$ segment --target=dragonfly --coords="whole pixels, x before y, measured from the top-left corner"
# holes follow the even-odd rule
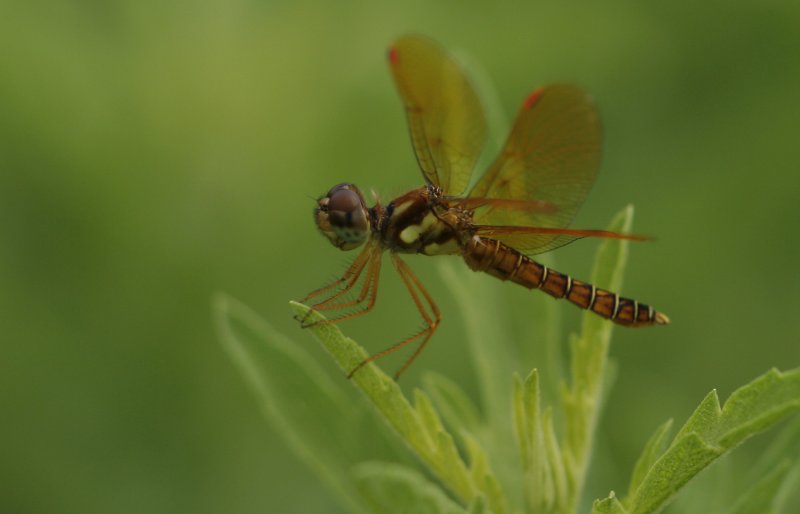
[[[312,310],[333,312],[323,323],[337,323],[366,314],[375,307],[383,254],[387,252],[424,322],[423,328],[404,340],[364,360],[349,372],[348,379],[367,364],[414,343],[416,347],[394,377],[399,378],[419,355],[441,323],[441,312],[422,282],[400,256],[404,254],[460,255],[470,269],[532,289],[538,289],[628,328],[668,324],[671,319],[649,305],[622,296],[554,270],[533,260],[533,256],[585,237],[642,240],[646,237],[601,230],[588,230],[567,228],[588,194],[600,167],[602,134],[598,111],[589,95],[576,85],[554,84],[536,89],[524,99],[503,149],[478,181],[468,190],[471,176],[487,137],[487,120],[475,89],[461,65],[442,46],[422,35],[406,35],[394,41],[388,52],[388,64],[405,108],[412,146],[426,185],[402,194],[384,206],[376,198],[374,207],[369,207],[361,190],[350,182],[336,185],[317,201],[313,217],[320,232],[340,251],[362,249],[340,278],[308,294],[302,303],[315,299]],[[303,327],[312,325],[307,316],[300,321]]]

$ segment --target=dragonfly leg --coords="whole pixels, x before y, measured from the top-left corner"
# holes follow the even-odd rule
[[[379,282],[379,277],[381,266],[381,258],[382,256],[380,252],[373,252],[369,260],[367,267],[366,276],[359,295],[354,299],[337,303],[329,303],[332,298],[322,304],[313,306],[315,310],[341,310],[359,305],[364,304],[360,309],[350,312],[342,314],[337,317],[330,318],[316,322],[321,324],[336,323],[349,319],[363,315],[372,310],[376,302]],[[309,324],[303,328],[313,325]],[[336,297],[341,296],[337,293]]]
[[[364,310],[323,321],[321,323],[335,322],[354,317],[369,311],[373,307],[377,291],[377,283],[381,260],[381,253],[374,244],[370,244],[364,249],[339,279],[310,293],[302,302],[306,301],[328,291],[334,290],[327,298],[311,306],[313,308],[301,319],[297,317],[304,329],[317,323],[305,323],[313,310],[319,311],[326,310],[340,310],[362,303],[368,298],[370,300]],[[367,274],[360,292],[356,299],[342,302],[334,302],[350,291],[358,282],[366,267]]]
[[[371,356],[360,363],[348,374],[348,378],[352,377],[356,372],[369,363],[377,360],[402,348],[413,342],[422,339],[412,354],[395,375],[395,381],[403,374],[425,347],[428,341],[439,325],[441,318],[440,311],[430,295],[421,282],[404,261],[396,253],[391,253],[393,265],[402,279],[425,323],[425,327],[408,338],[378,353]]]
[[[373,249],[373,245],[369,245],[357,257],[340,278],[330,283],[311,292],[298,302],[305,304],[311,299],[331,289],[339,287],[346,282],[348,283],[344,288],[345,292],[351,288],[362,272],[369,259],[370,254]],[[341,290],[338,295],[344,294]],[[329,301],[330,299],[324,301]]]

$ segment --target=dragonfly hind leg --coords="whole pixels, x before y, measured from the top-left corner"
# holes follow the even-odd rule
[[[402,259],[395,253],[391,253],[392,263],[403,281],[425,323],[425,327],[408,338],[384,350],[369,357],[357,365],[348,375],[349,379],[364,366],[398,350],[417,340],[422,340],[412,354],[395,374],[395,380],[399,379],[425,347],[428,341],[437,329],[441,319],[440,311],[430,295],[419,279]]]
[[[381,252],[373,245],[369,245],[358,256],[339,279],[310,293],[299,303],[305,303],[309,300],[330,291],[328,297],[312,305],[307,314],[301,318],[296,316],[295,319],[301,322],[301,328],[307,328],[318,323],[335,323],[365,314],[374,307],[377,296],[379,274],[381,266]],[[312,323],[306,322],[312,311],[339,311],[361,305],[360,309],[342,314],[336,317]],[[360,292],[356,298],[344,301],[336,301],[352,290],[366,270],[366,274]]]

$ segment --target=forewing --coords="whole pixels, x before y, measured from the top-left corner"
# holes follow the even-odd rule
[[[502,152],[468,195],[474,197],[520,200],[553,207],[549,209],[505,209],[500,206],[488,205],[476,211],[474,220],[477,225],[507,225],[561,228],[569,224],[591,188],[600,165],[602,136],[598,113],[589,96],[580,88],[570,85],[552,85],[534,91],[525,101],[519,111],[514,125]]]
[[[417,35],[408,35],[396,40],[389,50],[389,62],[394,79],[406,109],[411,138],[419,165],[428,183],[441,187],[446,194],[458,195],[464,192],[470,180],[470,176],[486,139],[486,123],[484,113],[475,91],[458,63],[437,44],[431,40]]]

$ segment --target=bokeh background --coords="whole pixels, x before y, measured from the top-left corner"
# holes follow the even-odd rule
[[[338,274],[348,260],[316,233],[310,215],[313,199],[335,183],[350,180],[387,198],[422,183],[408,141],[403,113],[384,61],[384,50],[395,36],[411,30],[428,34],[474,63],[473,72],[492,80],[496,138],[501,140],[518,104],[533,87],[555,81],[574,81],[590,90],[601,108],[606,134],[604,168],[575,225],[599,229],[626,203],[636,204],[636,230],[658,240],[632,247],[624,292],[668,312],[674,325],[646,331],[617,331],[612,349],[620,373],[608,403],[591,496],[623,487],[630,466],[649,433],[668,416],[682,421],[711,388],[723,396],[773,366],[787,370],[800,364],[800,250],[798,202],[800,195],[800,3],[785,1],[494,3],[472,1],[352,2],[249,0],[72,2],[3,0],[0,7],[0,513],[268,512],[339,512],[315,475],[298,462],[261,417],[252,398],[215,338],[210,313],[211,294],[222,290],[247,303],[337,373],[308,334],[297,328],[286,304]],[[429,258],[408,259],[440,303],[446,319],[435,341],[403,380],[409,390],[427,368],[437,370],[474,391],[457,308]],[[342,327],[372,350],[379,350],[417,326],[412,305],[387,266],[376,313]],[[556,252],[559,269],[586,278],[596,244],[584,240]],[[521,314],[532,294],[497,282]],[[577,325],[577,309],[562,304],[564,328]]]

